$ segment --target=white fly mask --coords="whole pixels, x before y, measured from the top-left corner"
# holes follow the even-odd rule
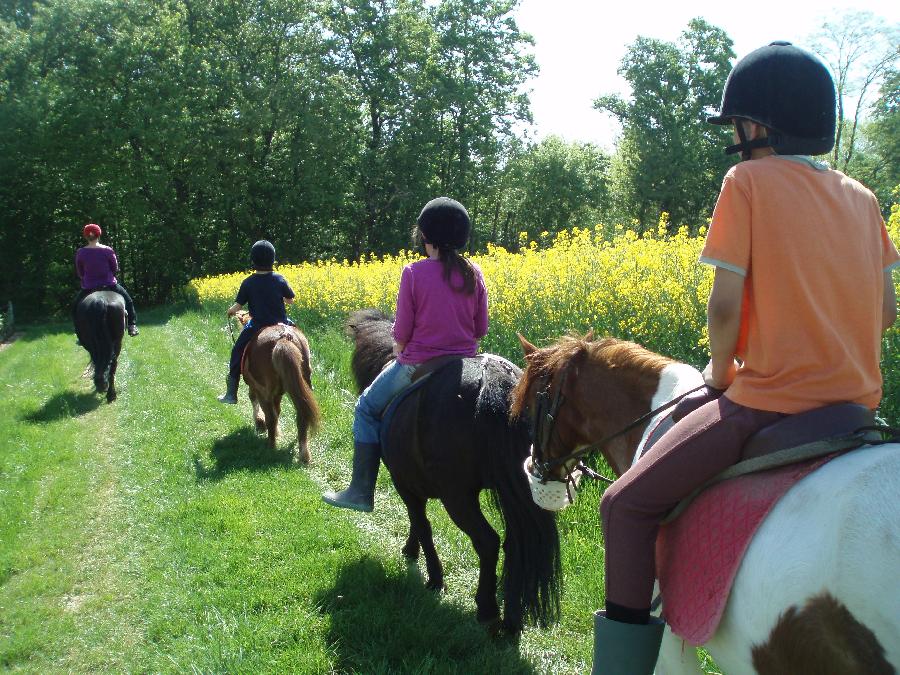
[[[541,508],[552,511],[560,511],[573,503],[577,494],[576,489],[583,473],[578,469],[573,470],[568,481],[551,478],[542,479],[534,475],[532,471],[532,460],[530,456],[524,462],[523,468],[528,479],[533,501]]]

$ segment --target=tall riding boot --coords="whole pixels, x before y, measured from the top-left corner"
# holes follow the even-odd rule
[[[655,617],[650,617],[650,624],[632,624],[619,622],[608,619],[602,610],[594,613],[594,633],[595,637],[592,675],[652,675],[657,661],[665,622]]]
[[[354,446],[353,467],[350,485],[344,490],[340,492],[327,492],[322,495],[323,501],[334,506],[366,512],[371,512],[374,507],[374,493],[376,480],[380,465],[381,452],[379,444],[355,442]]]
[[[225,394],[219,396],[218,400],[223,403],[230,404],[237,404],[237,392],[239,384],[239,377],[236,377],[229,375],[227,379],[227,390]]]

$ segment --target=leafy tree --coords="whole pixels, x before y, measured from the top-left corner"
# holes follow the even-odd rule
[[[426,199],[437,194],[451,195],[465,203],[476,220],[489,184],[495,177],[505,141],[512,136],[511,127],[516,120],[530,120],[527,98],[520,91],[522,83],[535,72],[534,60],[524,50],[532,41],[520,31],[511,15],[517,0],[447,0],[427,8],[420,0],[335,0],[328,5],[325,22],[334,37],[332,57],[340,64],[361,113],[357,136],[360,146],[356,193],[364,207],[355,227],[358,251],[389,251],[408,242],[409,225]]]
[[[567,143],[558,137],[550,136],[539,143],[518,149],[507,162],[501,182],[502,195],[491,220],[489,238],[510,248],[517,247],[519,231],[525,231],[531,240],[537,240],[541,232],[555,233],[570,226],[588,227],[599,223],[608,207],[607,172],[610,158],[600,147],[587,143]]]
[[[730,142],[729,130],[705,123],[706,118],[718,105],[734,54],[731,40],[724,31],[699,18],[691,20],[678,42],[672,43],[640,36],[629,48],[618,71],[629,83],[633,94],[628,101],[617,95],[605,95],[595,100],[595,107],[616,117],[622,125],[622,134],[618,144],[613,170],[619,218],[636,219],[639,229],[657,221],[659,212],[668,211],[673,228],[685,224],[697,227],[711,211],[723,175],[733,160],[724,155],[723,150]]]
[[[521,85],[535,70],[527,50],[530,40],[512,20],[513,0],[345,0],[12,0],[0,4],[0,241],[0,301],[14,298],[21,313],[66,309],[76,285],[72,259],[83,223],[97,221],[119,254],[123,278],[140,305],[171,298],[188,278],[246,266],[248,245],[262,236],[275,241],[282,262],[394,250],[408,242],[409,227],[424,201],[442,192],[463,199],[478,222],[498,193],[494,184],[511,138],[511,124],[529,117]]]
[[[848,165],[848,173],[858,179],[875,192],[882,207],[883,213],[886,219],[891,211],[891,204],[896,203],[900,195],[896,193],[895,187],[900,184],[900,72],[894,71],[885,77],[879,97],[871,107],[869,121],[861,125],[860,139],[857,149]]]
[[[859,128],[866,110],[871,103],[870,96],[900,60],[900,25],[885,25],[884,21],[870,12],[848,12],[833,21],[825,22],[814,38],[813,48],[829,66],[833,75],[837,91],[837,136],[831,159],[832,166],[846,173],[849,169],[856,149]]]

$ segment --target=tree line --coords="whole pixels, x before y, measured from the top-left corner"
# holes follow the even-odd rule
[[[521,132],[531,122],[527,85],[537,71],[530,38],[514,22],[515,0],[1,0],[0,15],[0,301],[13,300],[21,316],[64,310],[74,292],[73,256],[84,222],[98,222],[119,254],[123,281],[142,305],[170,300],[190,277],[233,271],[246,263],[249,244],[262,237],[275,241],[282,262],[392,252],[409,244],[409,231],[423,202],[442,193],[466,204],[474,220],[473,250],[492,242],[515,249],[521,230],[533,237],[575,225],[618,222],[641,229],[667,210],[673,227],[702,225],[711,212],[722,175],[733,160],[722,154],[729,132],[702,122],[716,106],[735,55],[728,34],[700,19],[693,20],[675,43],[641,37],[630,46],[619,70],[632,87],[632,97],[599,96],[596,107],[621,121],[622,133],[614,154],[590,143],[568,143],[554,137],[531,143]],[[899,183],[896,61],[887,60],[868,88],[883,90],[871,122],[854,126],[853,147],[860,148],[846,166],[890,187]]]

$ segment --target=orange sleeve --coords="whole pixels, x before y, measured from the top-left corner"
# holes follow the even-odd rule
[[[751,211],[749,196],[739,184],[734,167],[726,175],[714,211],[709,231],[700,258],[701,262],[724,268],[746,276],[749,271],[751,247],[751,235],[750,231]]]

